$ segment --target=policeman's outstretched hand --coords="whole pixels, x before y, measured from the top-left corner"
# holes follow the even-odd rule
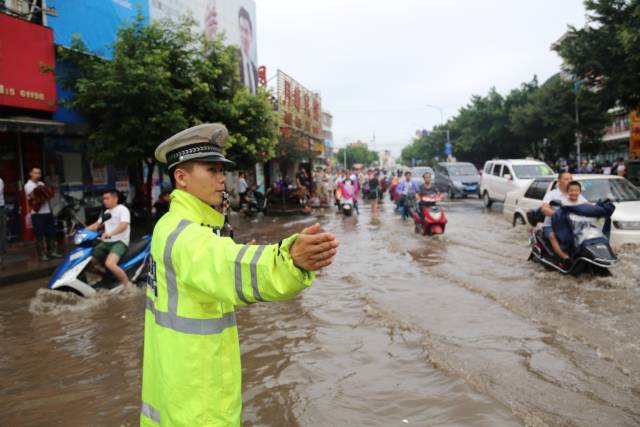
[[[338,240],[330,233],[324,232],[320,232],[320,223],[315,224],[301,231],[292,247],[290,251],[294,264],[298,267],[308,271],[314,271],[330,265],[337,252],[337,248],[339,244]]]

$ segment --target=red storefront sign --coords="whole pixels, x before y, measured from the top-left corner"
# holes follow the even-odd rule
[[[5,106],[48,111],[56,111],[55,61],[54,54],[53,31],[49,28],[0,13],[0,105]]]
[[[321,100],[320,95],[307,89],[292,78],[278,69],[278,107],[280,118],[280,125],[297,131],[306,136],[316,139],[320,139],[321,135]]]

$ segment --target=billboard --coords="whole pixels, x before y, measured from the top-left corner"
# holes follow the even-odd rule
[[[198,30],[203,32],[210,40],[223,33],[226,45],[237,46],[240,59],[240,79],[247,86],[251,93],[255,93],[258,83],[257,48],[256,37],[256,8],[254,0],[149,0],[149,15],[152,20],[158,20],[167,18],[176,20],[185,15],[189,14],[195,19],[198,26]]]
[[[320,95],[307,89],[282,71],[278,70],[277,76],[278,96],[278,111],[280,118],[280,127],[292,129],[316,139],[321,139],[321,99]]]
[[[56,104],[55,61],[54,56],[53,31],[49,28],[4,14],[0,14],[0,105],[5,106],[47,111],[56,111]]]
[[[148,0],[47,0],[47,6],[55,9],[58,16],[49,16],[46,24],[54,30],[55,40],[56,45],[69,46],[75,35],[80,35],[87,48],[91,51],[107,58],[111,58],[112,54],[111,50],[120,26],[134,22],[139,10],[146,17],[148,13],[147,8]]]

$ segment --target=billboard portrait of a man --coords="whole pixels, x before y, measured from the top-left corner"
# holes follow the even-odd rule
[[[241,55],[240,68],[240,76],[242,83],[247,86],[251,93],[256,93],[258,72],[257,74],[257,67],[252,60],[252,56],[254,37],[254,32],[250,14],[244,7],[240,7],[238,14],[238,24],[240,36],[240,51]]]

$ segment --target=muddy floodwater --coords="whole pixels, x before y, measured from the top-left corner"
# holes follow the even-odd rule
[[[629,246],[618,251],[621,261],[610,278],[564,277],[527,261],[527,229],[511,227],[496,208],[487,211],[477,199],[466,199],[442,204],[450,220],[444,237],[430,238],[415,235],[412,226],[401,221],[387,200],[377,215],[364,203],[359,217],[343,218],[330,208],[310,217],[232,219],[240,242],[255,237],[259,243],[275,241],[317,220],[340,238],[341,246],[335,264],[321,272],[315,285],[294,301],[240,308],[238,314],[243,366],[244,426],[632,426],[640,424],[640,247]],[[43,290],[45,279],[0,288],[0,426],[132,426],[138,423],[145,297],[143,292],[87,299]]]

